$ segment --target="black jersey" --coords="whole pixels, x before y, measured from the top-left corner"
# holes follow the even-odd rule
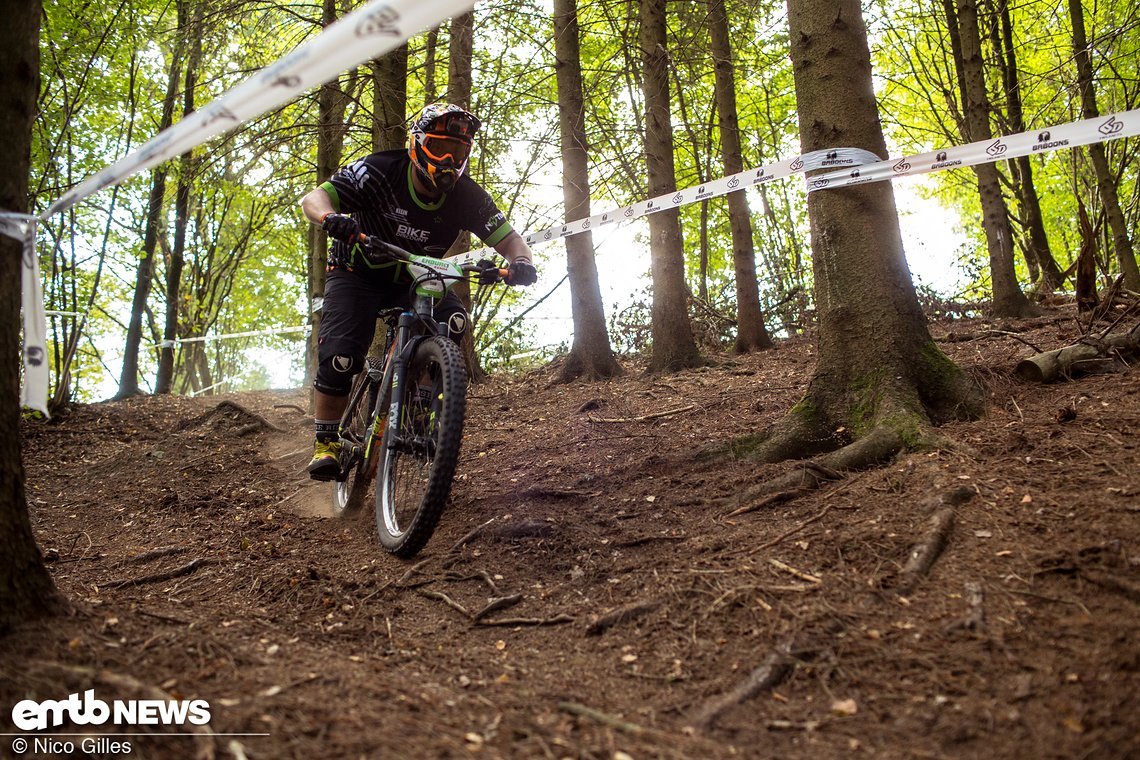
[[[329,195],[338,212],[352,215],[360,224],[364,235],[373,236],[417,254],[442,257],[463,230],[471,232],[489,246],[498,245],[512,230],[505,217],[485,190],[466,175],[461,176],[453,189],[434,202],[428,202],[416,193],[411,178],[412,166],[406,150],[393,150],[374,153],[342,168],[321,186]],[[390,278],[399,275],[406,268],[393,264],[374,265],[365,260],[356,247],[335,240],[329,255],[329,267]]]

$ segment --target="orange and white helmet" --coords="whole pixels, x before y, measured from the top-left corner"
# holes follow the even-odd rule
[[[467,167],[474,136],[482,124],[477,117],[458,106],[451,104],[436,103],[426,106],[413,121],[410,128],[409,155],[413,165],[426,185],[432,190],[446,192],[452,189]]]

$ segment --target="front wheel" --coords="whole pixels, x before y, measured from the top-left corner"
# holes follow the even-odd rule
[[[416,349],[399,390],[400,420],[390,420],[384,438],[376,492],[376,519],[380,541],[387,551],[404,558],[413,556],[426,544],[438,523],[449,494],[458,459],[465,415],[467,379],[465,366],[458,348],[451,340],[438,336],[423,340]]]

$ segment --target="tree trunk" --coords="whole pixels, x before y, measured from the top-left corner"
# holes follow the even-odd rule
[[[317,146],[316,179],[318,183],[325,181],[336,171],[340,163],[345,132],[344,117],[347,100],[338,78],[321,85],[318,91]],[[320,326],[320,312],[312,310],[311,305],[315,299],[323,298],[328,256],[328,238],[317,225],[308,225],[309,238],[308,275],[308,290],[310,309],[310,330],[306,354],[306,386],[310,386],[315,376],[317,361],[317,342]],[[337,20],[337,0],[323,0],[322,23],[326,28]]]
[[[983,216],[982,223],[986,238],[991,270],[992,296],[991,310],[995,316],[1017,317],[1034,315],[1038,311],[1020,289],[1015,275],[1012,232],[1002,190],[999,170],[994,163],[985,163],[973,167],[977,178]],[[990,140],[993,136],[989,120],[991,108],[986,91],[976,0],[957,0],[956,18],[947,18],[948,26],[957,29],[963,57],[955,62],[960,67],[965,90],[963,97],[966,124],[970,141]]]
[[[452,19],[449,49],[447,101],[467,109],[471,108],[473,75],[474,11],[469,11]],[[474,342],[474,312],[471,292],[469,284],[462,282],[456,284],[452,291],[472,317],[469,327],[460,347],[472,382],[479,382],[485,379],[487,374],[480,365]],[[454,255],[468,251],[472,247],[469,233],[462,232],[449,250],[447,255]]]
[[[567,221],[590,217],[590,191],[583,88],[580,55],[580,36],[577,18],[577,0],[554,0],[554,17],[556,72],[559,105],[565,215]],[[591,381],[613,377],[621,373],[621,368],[613,354],[607,330],[591,232],[587,231],[565,238],[574,330],[573,345],[558,377],[560,383],[583,377]]]
[[[0,633],[16,624],[53,613],[63,606],[34,539],[27,509],[24,468],[21,461],[19,388],[20,378],[20,276],[23,258],[21,243],[0,234],[0,446]],[[40,0],[16,0],[8,6],[8,16],[0,27],[0,137],[6,149],[0,155],[0,209],[24,213],[28,212],[28,182],[32,129],[39,89],[39,29],[42,10]]]
[[[652,317],[652,352],[648,369],[653,372],[668,372],[699,365],[701,361],[693,336],[687,309],[688,292],[685,281],[685,261],[678,208],[670,208],[651,214],[648,218],[651,238],[651,271],[653,290]],[[650,198],[676,191],[668,74],[666,0],[640,0],[642,72],[645,113],[645,148]]]
[[[1034,182],[1032,164],[1028,156],[1021,156],[1010,162],[1017,179],[1020,199],[1021,223],[1027,235],[1025,250],[1027,262],[1034,262],[1044,287],[1041,292],[1056,289],[1062,285],[1065,278],[1052,254],[1045,228],[1039,199]],[[1002,73],[1004,89],[1007,97],[1009,126],[1011,132],[1020,133],[1026,130],[1017,64],[1016,49],[1014,44],[1012,20],[1008,0],[997,0],[997,18],[994,23],[995,37],[994,43]],[[995,32],[1000,26],[1000,36]]]
[[[425,105],[435,102],[437,98],[436,89],[436,67],[439,32],[438,26],[430,30],[426,38],[425,49],[424,76],[424,89]]]
[[[1129,232],[1128,224],[1120,206],[1116,185],[1102,144],[1097,143],[1087,146],[1094,168],[1100,198],[1113,238],[1113,245],[1118,265],[1125,279],[1125,288],[1140,293],[1140,272]],[[1094,119],[1100,116],[1093,84],[1093,71],[1084,25],[1084,17],[1081,0],[1069,0],[1068,4],[1072,26],[1074,55],[1078,77],[1078,87],[1081,99],[1082,119]]]
[[[844,447],[834,455],[845,466],[865,465],[921,440],[926,424],[980,410],[980,395],[958,367],[939,351],[930,336],[905,261],[892,186],[888,182],[811,193],[808,197],[818,330],[817,364],[806,395],[769,434],[739,442],[735,451],[771,461]],[[869,50],[859,0],[789,0],[790,43],[803,153],[841,144],[887,155],[873,89]]]
[[[139,355],[142,337],[142,323],[153,280],[155,255],[165,201],[167,170],[165,164],[159,164],[153,171],[143,243],[142,255],[138,264],[131,314],[125,340],[123,364],[116,399],[122,399],[141,393],[138,381],[139,367]],[[181,40],[175,46],[170,65],[168,80],[159,127],[159,133],[171,126],[180,76],[181,64]]]
[[[773,344],[766,328],[760,301],[750,215],[745,192],[739,191],[728,194],[727,198],[730,220],[737,298],[737,333],[734,349],[738,353],[771,348]],[[735,77],[725,0],[709,0],[709,23],[712,55],[714,60],[716,100],[720,128],[723,164],[726,176],[743,171],[743,164],[735,90]]]
[[[399,149],[407,144],[407,86],[409,45],[405,43],[372,63],[374,91],[373,138],[373,151]]]
[[[173,243],[166,273],[166,312],[162,346],[160,350],[155,394],[167,394],[171,392],[174,372],[176,348],[174,342],[178,336],[180,292],[185,258],[187,228],[189,223],[190,199],[195,164],[192,150],[181,155],[175,201],[175,226]],[[202,30],[201,26],[203,3],[195,3],[193,23],[188,17],[188,0],[183,0],[177,5],[181,28],[180,39],[189,38],[190,50],[186,66],[183,109],[184,119],[196,110],[195,97],[197,73],[202,51]]]

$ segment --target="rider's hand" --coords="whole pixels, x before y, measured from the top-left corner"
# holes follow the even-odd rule
[[[493,285],[499,281],[499,269],[495,263],[487,259],[482,259],[477,262],[476,266],[478,271],[478,283],[481,285]]]
[[[322,220],[321,226],[331,238],[347,243],[360,233],[360,226],[358,221],[348,215],[333,213],[329,213]]]
[[[529,261],[519,260],[511,264],[508,271],[507,284],[514,286],[528,286],[536,283],[538,278],[537,271],[533,265]]]

